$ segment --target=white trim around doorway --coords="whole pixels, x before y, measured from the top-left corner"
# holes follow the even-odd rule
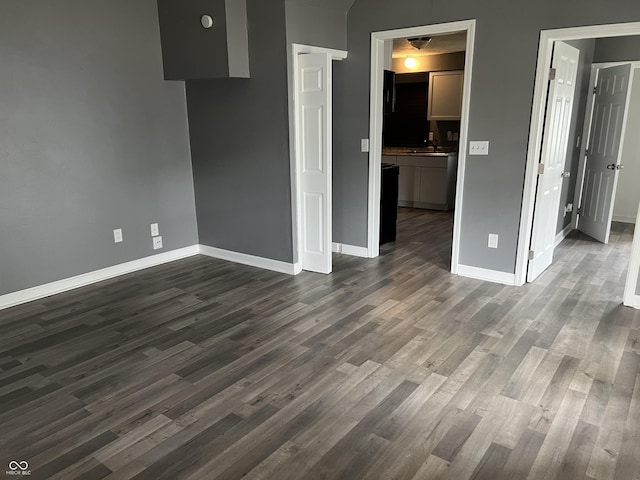
[[[554,41],[562,41],[636,35],[640,35],[640,22],[567,28],[552,30],[543,30],[540,35],[537,70],[536,71],[530,130],[526,164],[524,188],[516,259],[515,278],[517,285],[523,285],[526,281],[528,258],[528,252],[530,248],[537,180],[536,172],[541,152],[544,127],[544,117],[546,100],[549,86],[549,75]]]
[[[467,37],[465,60],[463,98],[460,129],[455,207],[451,267],[451,272],[455,274],[465,274],[458,269],[461,220],[466,160],[472,72],[476,20],[461,21],[371,33],[371,66],[370,131],[368,206],[368,231],[367,248],[368,256],[372,258],[379,256],[380,196],[380,175],[382,148],[383,98],[383,73],[385,61],[385,41],[401,38],[446,34],[466,31]]]

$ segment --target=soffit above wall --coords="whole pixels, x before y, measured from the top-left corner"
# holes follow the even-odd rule
[[[342,11],[346,14],[355,2],[355,0],[285,0],[289,3],[297,4],[307,6],[311,6],[329,9]]]
[[[408,56],[418,56],[437,55],[465,51],[466,47],[466,32],[436,36],[432,36],[432,41],[428,46],[420,50],[413,47],[406,38],[394,40],[392,58],[402,58]]]

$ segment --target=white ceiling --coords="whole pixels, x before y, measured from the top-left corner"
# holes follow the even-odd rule
[[[295,3],[295,4],[312,6],[325,8],[329,9],[342,11],[346,14],[349,10],[355,1],[356,0],[287,0],[288,3]]]
[[[432,36],[432,41],[428,46],[420,50],[413,47],[406,38],[394,40],[393,49],[393,58],[402,58],[408,56],[418,56],[435,55],[465,51],[466,47],[466,32],[437,36]]]

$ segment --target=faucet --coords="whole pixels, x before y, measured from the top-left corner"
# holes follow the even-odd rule
[[[438,149],[438,145],[437,140],[435,140],[431,141],[427,139],[423,139],[423,144],[424,142],[425,147],[432,146],[434,147],[434,153],[437,153]]]

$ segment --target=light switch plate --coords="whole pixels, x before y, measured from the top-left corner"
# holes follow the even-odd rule
[[[361,152],[366,153],[364,152],[369,152],[369,139],[361,139]]]
[[[162,238],[161,236],[155,236],[157,237],[153,237],[153,249],[156,250],[160,249],[163,247]]]
[[[150,225],[151,232],[151,236],[154,237],[159,235],[159,227],[158,223],[154,223]]]
[[[115,243],[119,243],[123,242],[123,238],[122,229],[114,229],[113,232],[114,237],[114,241]]]
[[[488,239],[488,247],[491,248],[498,248],[498,243],[499,235],[497,234],[489,234]]]
[[[489,141],[470,141],[469,155],[489,155]]]

